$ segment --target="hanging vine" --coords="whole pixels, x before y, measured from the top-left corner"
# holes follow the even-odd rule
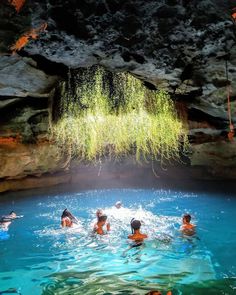
[[[155,91],[147,90],[140,81],[129,74],[122,73],[109,75],[104,69],[95,67],[75,73],[69,75],[68,81],[62,82],[60,86],[61,100],[59,112],[61,117],[52,127],[52,137],[55,142],[66,150],[71,151],[72,155],[84,160],[99,162],[102,157],[122,157],[129,154],[134,154],[137,161],[160,158],[162,160],[174,158],[179,158],[180,145],[188,147],[187,132],[181,121],[177,116],[173,102],[164,91]]]

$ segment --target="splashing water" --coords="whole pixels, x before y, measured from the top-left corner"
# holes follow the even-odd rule
[[[12,288],[23,294],[129,294],[144,294],[153,289],[172,290],[174,294],[233,294],[235,286],[235,269],[236,255],[233,249],[236,241],[234,213],[236,206],[236,200],[228,196],[220,196],[206,195],[159,190],[115,190],[97,190],[70,194],[40,195],[22,199],[13,197],[2,201],[0,209],[0,216],[14,210],[25,217],[12,223],[5,235],[0,232],[0,243],[1,247],[0,256],[0,292]],[[130,221],[133,217],[142,221],[141,231],[148,234],[148,238],[143,246],[130,249],[126,237],[131,233]],[[92,227],[95,221],[95,213],[97,208],[102,208],[107,215],[111,226],[110,234],[103,236],[92,236]],[[186,212],[190,212],[197,227],[197,238],[184,238],[180,236],[181,215]],[[60,215],[66,207],[79,219],[79,224],[72,228],[60,229]],[[117,200],[121,200],[125,206],[118,210],[114,205]]]

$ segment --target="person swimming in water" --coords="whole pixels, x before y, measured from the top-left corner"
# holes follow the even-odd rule
[[[148,237],[147,235],[140,232],[141,224],[142,223],[138,220],[135,220],[134,217],[131,221],[131,224],[132,234],[128,236],[128,240],[129,239],[135,242],[134,243],[131,247],[136,247],[141,246],[145,238],[146,239]]]
[[[121,201],[117,201],[115,204],[115,206],[118,210],[119,209],[122,207],[122,202]]]
[[[74,216],[66,209],[65,209],[62,214],[61,217],[61,226],[64,227],[72,227],[74,223],[75,224],[78,224],[78,219]]]
[[[14,219],[22,218],[24,216],[22,215],[18,215],[13,211],[11,211],[8,215],[4,215],[0,217],[0,229],[4,232],[6,233],[8,231],[9,227]]]
[[[122,257],[126,257],[127,252],[131,249],[134,248],[142,246],[143,244],[144,239],[148,238],[148,236],[147,235],[140,232],[141,225],[141,221],[137,220],[134,218],[133,218],[130,223],[132,232],[132,234],[128,236],[128,239],[132,241],[132,242],[126,250],[122,252]]]
[[[11,211],[8,215],[4,215],[0,217],[0,223],[5,222],[11,221],[15,219],[22,218],[23,216],[24,215],[19,216],[13,211]]]
[[[111,223],[107,222],[107,216],[104,214],[101,215],[99,214],[97,222],[95,223],[93,231],[98,234],[100,235],[104,235],[108,233],[110,230],[110,224]]]
[[[196,232],[196,227],[195,225],[190,223],[191,219],[191,215],[189,214],[185,214],[182,219],[182,223],[183,222],[180,228],[180,230],[184,235],[189,236],[193,236]]]

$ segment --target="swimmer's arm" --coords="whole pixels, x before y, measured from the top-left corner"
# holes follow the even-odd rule
[[[16,219],[23,218],[25,216],[23,215],[18,215],[14,218]]]
[[[182,224],[179,229],[179,231],[183,231],[185,228],[184,224],[183,226]]]
[[[106,228],[107,226],[107,231],[110,231],[110,223],[107,223]]]

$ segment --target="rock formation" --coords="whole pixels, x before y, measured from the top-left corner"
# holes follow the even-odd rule
[[[236,119],[236,51],[235,40],[236,26],[231,15],[234,1],[212,0],[149,0],[99,0],[67,1],[57,0],[27,1],[18,12],[8,1],[3,0],[0,4],[0,162],[0,178],[2,182],[6,179],[17,179],[29,176],[39,176],[68,169],[68,160],[48,139],[48,130],[56,97],[53,93],[59,80],[66,77],[69,67],[74,69],[99,64],[112,71],[127,71],[143,81],[146,86],[152,89],[166,89],[174,100],[185,109],[190,130],[189,136],[193,151],[188,155],[192,167],[204,167],[205,177],[236,178],[235,147],[236,143],[228,140],[227,135],[229,123],[227,111],[227,85],[230,84],[231,109],[233,123]],[[36,29],[35,36],[31,34],[26,43],[12,54],[12,49],[21,36],[26,36],[31,29]]]

